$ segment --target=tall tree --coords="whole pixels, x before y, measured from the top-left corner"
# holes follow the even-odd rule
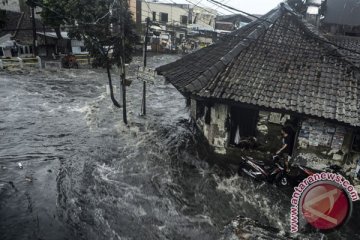
[[[134,45],[139,39],[135,31],[135,25],[132,20],[128,5],[127,0],[93,0],[90,2],[87,0],[27,0],[29,6],[35,5],[42,8],[41,16],[45,24],[59,30],[62,25],[68,29],[70,37],[84,40],[88,50],[94,57],[98,58],[99,63],[104,62],[104,58],[109,57],[110,64],[120,64],[119,52],[125,51],[127,61],[131,61],[131,55],[134,49]],[[125,49],[122,49],[121,43],[120,25],[123,20],[124,22]],[[58,37],[61,38],[60,33]]]
[[[45,24],[54,27],[60,38],[60,26],[67,26],[70,37],[80,40],[84,40],[86,46],[91,56],[95,58],[94,65],[106,67],[109,79],[112,100],[115,105],[120,107],[113,95],[110,67],[114,64],[120,67],[121,63],[121,54],[125,53],[126,62],[131,61],[131,55],[134,49],[134,45],[139,39],[135,31],[135,25],[132,20],[127,0],[93,0],[90,2],[87,0],[27,0],[43,8],[41,15]],[[120,33],[122,30],[124,33],[124,40]],[[123,39],[125,44],[121,44]],[[124,29],[120,29],[122,25]]]
[[[6,15],[6,11],[2,10],[0,10],[0,29],[4,28],[6,25],[7,19]]]
[[[6,12],[5,10],[0,9],[0,29],[5,27],[7,21]],[[6,0],[1,0],[0,3],[0,4],[4,5],[4,6],[8,4],[8,1]]]

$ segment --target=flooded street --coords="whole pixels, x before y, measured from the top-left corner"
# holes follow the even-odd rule
[[[158,76],[154,82],[148,85],[146,118],[139,116],[141,108],[142,83],[131,72],[129,77],[135,80],[127,90],[129,126],[122,125],[122,109],[114,108],[106,91],[107,78],[104,70],[78,70],[44,71],[40,74],[36,69],[26,74],[14,73],[0,73],[0,239],[203,239],[231,239],[223,230],[238,215],[257,221],[270,228],[257,228],[257,236],[266,239],[288,239],[290,208],[290,195],[272,185],[255,182],[232,173],[229,169],[210,163],[205,146],[189,122],[189,111],[186,106],[184,97],[171,85]],[[355,232],[357,215],[341,232],[329,235],[329,239],[360,238]],[[151,56],[148,61],[151,68],[173,61],[180,56],[171,55]],[[299,238],[319,239],[324,236],[320,234],[299,235]],[[133,64],[140,64],[140,59],[136,57]],[[112,75],[118,87],[118,76]],[[252,221],[245,221],[245,229]],[[118,90],[115,98],[120,99]],[[19,161],[24,168],[19,168]]]

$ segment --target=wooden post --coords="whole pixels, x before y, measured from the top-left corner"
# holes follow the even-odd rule
[[[147,52],[148,36],[150,20],[148,17],[146,20],[146,27],[144,43],[143,60],[143,71],[145,74],[147,62]],[[142,104],[141,111],[143,116],[146,115],[146,82],[144,78],[143,80],[143,89]]]
[[[24,66],[23,59],[22,59],[19,57],[17,57],[17,58],[19,62],[20,68],[24,68]]]
[[[123,120],[126,125],[127,123],[127,115],[126,96],[126,82],[125,63],[125,39],[124,30],[125,26],[123,17],[125,13],[125,8],[123,4],[124,0],[119,0],[120,4],[120,16],[119,21],[120,19],[121,42],[122,50],[120,56],[120,64],[121,62],[120,71],[120,75],[122,90],[123,111]]]
[[[33,39],[33,56],[36,56],[37,54],[37,41],[36,30],[35,13],[35,6],[32,6],[31,9],[32,19],[32,23]]]
[[[39,69],[42,69],[42,61],[40,57],[38,55],[36,58],[38,61],[38,65]]]
[[[43,28],[44,40],[46,53],[46,57],[50,56],[49,55],[48,44],[46,34],[45,26],[43,23]]]

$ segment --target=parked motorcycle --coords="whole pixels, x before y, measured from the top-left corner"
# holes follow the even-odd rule
[[[289,171],[286,171],[284,165],[278,155],[274,155],[272,160],[267,163],[260,161],[254,159],[250,157],[242,157],[242,162],[239,170],[249,176],[257,180],[263,181],[267,181],[271,183],[274,183],[280,186],[285,186],[289,185],[292,186],[296,186],[302,181],[306,178],[316,173],[319,173],[324,171],[334,173],[340,173],[341,167],[336,165],[332,165],[322,171],[320,170],[315,170],[304,166],[298,165],[293,165],[289,167]]]
[[[331,165],[323,170],[317,170],[307,167],[296,164],[295,164],[291,166],[289,172],[284,172],[284,173],[279,180],[280,184],[284,186],[286,185],[297,186],[305,179],[310,176],[316,173],[326,172],[335,173],[341,173],[341,167],[337,165]]]
[[[284,168],[280,163],[280,159],[278,156],[274,156],[272,160],[267,163],[260,161],[254,159],[250,157],[242,157],[242,162],[239,171],[240,171],[253,178],[257,180],[263,181],[267,181],[271,183],[274,183],[282,185],[287,185],[287,181],[286,183],[281,183],[281,180],[285,181],[287,180],[286,176],[284,179],[285,170]]]

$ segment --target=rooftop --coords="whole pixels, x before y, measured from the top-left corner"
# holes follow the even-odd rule
[[[360,73],[358,63],[360,55],[355,53],[347,54],[345,50],[336,47],[310,24],[304,21],[286,5],[273,10],[259,19],[233,32],[215,44],[188,55],[177,61],[157,68],[157,73],[164,75],[184,96],[190,96],[210,101],[225,102],[229,104],[239,104],[250,107],[260,107],[271,110],[299,114],[333,120],[353,126],[360,126],[359,106],[360,102]]]

